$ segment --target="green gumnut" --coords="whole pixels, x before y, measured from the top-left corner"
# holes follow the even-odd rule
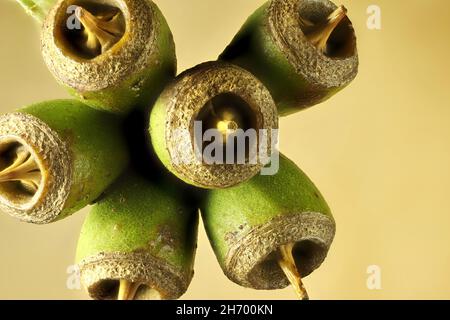
[[[40,224],[49,223],[64,218],[96,200],[102,193],[123,171],[128,163],[128,151],[121,132],[121,120],[114,115],[95,110],[75,100],[54,100],[40,103],[0,116],[0,206],[2,210],[23,221]]]
[[[76,259],[80,268],[82,283],[94,299],[113,299],[117,297],[121,281],[140,284],[134,298],[145,299],[155,290],[162,299],[177,299],[187,290],[193,275],[193,269],[197,240],[198,214],[196,206],[183,199],[183,191],[173,184],[165,182],[155,183],[130,173],[123,176],[111,189],[109,193],[95,205],[84,223],[79,240]]]
[[[42,54],[49,69],[56,79],[76,98],[91,107],[119,114],[127,114],[132,110],[149,108],[154,102],[167,83],[176,76],[176,53],[172,34],[163,15],[157,6],[151,0],[120,0],[101,2],[91,0],[80,2],[76,7],[73,0],[65,0],[57,3],[50,12],[43,24],[42,33]],[[105,22],[106,17],[112,12],[116,15],[109,21]],[[89,16],[90,19],[83,20],[83,16]]]
[[[300,21],[310,20],[316,23],[319,27],[323,25],[322,21],[326,22],[328,17],[337,7],[330,0],[273,0],[267,2],[252,15],[248,19],[231,43],[220,56],[219,59],[233,63],[250,71],[264,83],[271,93],[277,105],[279,114],[285,116],[315,105],[326,100],[348,85],[356,76],[358,69],[358,56],[356,46],[356,37],[350,21],[346,16],[333,32],[328,40],[327,51],[323,52],[314,46],[308,39],[306,33],[309,27],[304,27]]]
[[[206,147],[201,143],[208,140],[206,132],[216,131],[222,140],[219,144],[219,148],[227,147],[228,140],[224,138],[217,124],[228,120],[244,132],[252,130],[257,138],[249,144],[248,149],[255,145],[260,146],[262,131],[268,135],[266,152],[269,156],[275,151],[271,140],[274,132],[278,127],[278,117],[275,104],[269,92],[260,81],[247,71],[229,63],[215,61],[201,64],[182,73],[169,85],[165,88],[153,107],[150,117],[149,133],[154,151],[164,166],[175,175],[188,184],[207,189],[220,189],[236,185],[251,178],[259,172],[264,165],[261,161],[252,162],[248,161],[236,162],[237,156],[227,150],[219,161],[208,161],[205,150],[213,144]],[[224,160],[231,155],[236,160],[231,163]]]
[[[278,174],[270,176],[259,175],[247,182],[235,187],[223,190],[210,190],[201,210],[206,231],[221,267],[230,280],[242,286],[258,289],[277,289],[286,287],[289,283],[277,262],[277,253],[280,247],[294,243],[293,256],[302,277],[306,276],[321,265],[326,256],[335,234],[335,223],[328,206],[321,194],[311,181],[293,162],[281,155]]]

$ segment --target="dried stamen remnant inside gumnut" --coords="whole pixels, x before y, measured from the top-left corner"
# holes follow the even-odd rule
[[[143,283],[133,282],[123,279],[119,280],[119,286],[117,300],[136,300],[141,297],[142,293],[145,293],[143,298],[147,300],[161,300],[161,294],[155,289],[149,289],[147,285]],[[141,289],[143,289],[141,293]]]
[[[325,54],[329,54],[328,49],[328,42],[331,36],[334,31],[347,15],[347,10],[344,6],[340,6],[334,11],[330,14],[324,22],[320,22],[315,24],[303,18],[302,18],[300,23],[305,34],[309,41],[320,51]]]
[[[75,54],[83,58],[92,59],[104,53],[113,47],[123,36],[125,32],[125,22],[123,14],[120,10],[116,8],[99,5],[91,8],[86,8],[79,5],[75,11],[75,15],[78,20],[80,28],[70,28],[63,26],[69,30],[64,33],[69,44],[73,47]]]
[[[4,142],[0,143],[2,151],[0,155],[0,185],[10,184],[10,188],[13,184],[15,191],[10,194],[33,196],[38,190],[42,176],[40,169],[34,157],[24,146],[19,143]]]
[[[295,260],[293,256],[293,252],[294,244],[291,243],[280,247],[279,252],[279,258],[278,262],[280,267],[283,271],[286,276],[294,289],[299,299],[304,300],[309,300],[307,292],[304,286],[299,272],[296,265]]]
[[[230,93],[223,93],[214,97],[205,104],[196,118],[196,121],[201,121],[203,128],[202,137],[207,130],[216,130],[222,134],[222,141],[224,145],[224,154],[226,154],[227,143],[235,143],[230,139],[234,140],[239,129],[245,132],[250,129],[257,128],[258,124],[257,115],[246,101],[236,94]],[[250,141],[246,141],[245,149],[246,153],[245,155],[247,163],[249,155],[248,151],[257,146],[254,145],[250,145]],[[207,144],[199,146],[202,151],[202,153]],[[237,154],[237,146],[234,146],[234,154]]]
[[[134,300],[137,291],[142,284],[140,283],[134,283],[127,280],[121,279],[120,282],[118,295],[117,300]]]

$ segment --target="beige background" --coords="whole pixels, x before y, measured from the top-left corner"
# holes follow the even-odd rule
[[[450,2],[445,0],[356,0],[341,1],[348,8],[359,38],[360,74],[351,86],[330,101],[318,107],[282,120],[281,149],[304,169],[316,183],[328,200],[338,223],[338,232],[327,262],[305,282],[313,299],[335,299],[450,298],[450,204],[449,200],[450,180],[450,87],[448,58],[450,23]],[[4,214],[0,215],[0,298],[77,299],[86,298],[84,292],[66,289],[67,267],[72,264],[78,233],[85,214],[85,210],[64,221],[46,226],[37,226],[21,223]],[[23,105],[47,99],[67,97],[66,93],[55,83],[41,60],[37,27],[12,0],[0,0],[0,110],[6,112]],[[207,60],[215,59],[249,14],[264,1],[260,0],[157,0],[173,31],[177,46],[180,71]],[[196,299],[248,298],[261,299],[293,299],[296,295],[289,289],[271,292],[259,292],[241,288],[229,282],[220,270],[202,230],[200,238],[195,277],[185,298]],[[369,31],[366,26],[366,7],[374,3],[382,7],[382,31]],[[366,284],[368,265],[380,265],[382,272],[382,290],[368,291]]]

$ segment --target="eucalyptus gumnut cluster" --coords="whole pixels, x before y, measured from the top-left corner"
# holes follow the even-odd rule
[[[292,285],[299,298],[308,299],[302,279],[319,267],[325,259],[335,235],[335,221],[323,196],[311,180],[289,159],[277,151],[276,144],[279,116],[286,116],[325,101],[344,88],[356,77],[358,66],[355,32],[343,6],[338,7],[329,0],[270,0],[251,15],[217,60],[204,63],[176,75],[175,44],[167,22],[155,3],[149,0],[50,0],[34,1],[16,0],[42,24],[42,55],[48,68],[58,82],[67,89],[74,99],[45,101],[0,116],[0,208],[14,217],[29,223],[48,224],[65,218],[87,206],[93,206],[81,230],[76,256],[82,283],[93,299],[177,299],[186,292],[193,276],[199,212],[218,261],[226,276],[238,285],[259,290],[273,290]],[[236,131],[255,130],[256,140],[245,140],[245,147],[251,150],[265,144],[265,161],[251,162],[248,150],[244,152],[243,162],[214,162],[197,156],[209,146],[194,133],[199,122],[201,138],[213,129],[219,133],[219,147],[214,151],[239,153],[233,145]],[[260,174],[269,165],[276,165],[276,174]]]

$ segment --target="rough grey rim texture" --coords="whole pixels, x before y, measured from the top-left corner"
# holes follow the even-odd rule
[[[78,263],[80,270],[81,282],[87,289],[90,296],[95,299],[104,299],[102,285],[105,281],[125,279],[131,282],[134,282],[147,284],[157,290],[161,295],[163,299],[176,299],[185,293],[192,279],[193,273],[187,275],[180,270],[157,258],[148,253],[142,252],[135,252],[133,253],[99,253],[98,255],[87,258]]]
[[[268,9],[268,27],[271,35],[274,41],[283,52],[290,63],[296,70],[296,72],[309,82],[310,85],[324,89],[340,88],[345,86],[351,82],[356,76],[358,71],[358,57],[356,45],[352,56],[345,58],[331,58],[319,52],[308,40],[303,33],[300,27],[300,12],[307,12],[310,14],[320,16],[327,16],[338,7],[329,0],[273,0]]]
[[[91,60],[76,59],[59,45],[59,41],[54,37],[58,22],[68,18],[66,11],[69,6],[76,2],[75,0],[60,0],[52,9],[43,24],[41,40],[42,53],[47,66],[56,78],[65,85],[82,92],[99,91],[103,89],[117,86],[131,76],[138,73],[146,68],[149,60],[155,50],[154,44],[157,34],[155,30],[159,29],[156,13],[152,8],[153,2],[149,0],[104,0],[103,3],[113,4],[123,12],[126,23],[126,30],[123,38],[108,51]]]
[[[0,117],[0,139],[5,138],[15,138],[26,144],[26,146],[32,150],[41,168],[43,176],[43,182],[39,188],[38,192],[26,206],[14,206],[4,197],[0,195],[0,208],[14,217],[26,222],[41,224],[48,223],[54,221],[63,210],[70,191],[72,176],[72,159],[65,143],[60,138],[58,134],[54,131],[45,123],[36,117],[23,113],[18,112],[6,114]]]
[[[335,235],[335,223],[333,219],[320,213],[308,212],[297,214],[285,215],[276,218],[264,225],[255,228],[250,231],[231,246],[225,261],[225,273],[230,279],[239,285],[256,289],[268,290],[284,288],[290,284],[281,269],[275,261],[271,264],[268,258],[276,252],[283,245],[294,243],[298,245],[306,241],[314,244],[314,250],[308,254],[308,258],[301,261],[297,266],[302,276],[307,276],[321,265],[327,254]]]
[[[166,147],[174,169],[181,177],[193,182],[198,186],[206,188],[223,188],[230,187],[247,180],[256,175],[262,168],[264,164],[218,164],[210,165],[202,163],[195,154],[194,145],[194,122],[198,114],[205,104],[214,97],[222,93],[234,93],[246,101],[256,114],[258,129],[265,129],[268,133],[268,143],[267,154],[272,154],[271,145],[271,135],[272,129],[278,129],[278,116],[275,104],[269,92],[262,83],[250,73],[239,67],[223,62],[209,62],[200,65],[180,75],[178,80],[165,94],[164,98],[167,102],[165,132],[165,139]]]

